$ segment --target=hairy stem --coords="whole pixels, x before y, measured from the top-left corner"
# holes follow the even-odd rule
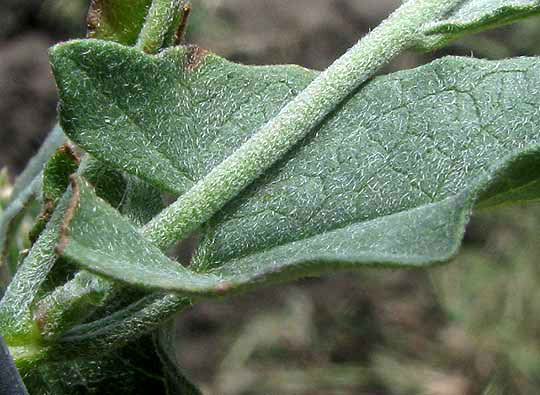
[[[303,91],[283,108],[278,115],[263,126],[245,143],[229,157],[216,167],[202,180],[143,228],[143,235],[162,250],[177,240],[182,239],[207,220],[280,158],[328,115],[343,100],[393,58],[404,50],[415,46],[419,40],[421,27],[425,24],[438,19],[454,7],[460,0],[410,0],[395,11],[392,15],[322,73]]]
[[[171,30],[176,30],[177,26],[173,26],[181,22],[178,16],[181,11],[181,6],[183,2],[180,0],[154,0],[150,8],[145,22],[137,40],[136,47],[149,54],[155,54],[163,47],[167,38],[170,34]]]

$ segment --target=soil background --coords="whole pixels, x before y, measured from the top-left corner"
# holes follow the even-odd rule
[[[221,301],[200,303],[179,318],[179,338],[178,357],[185,372],[209,394],[424,394],[428,395],[490,394],[534,394],[540,392],[540,287],[539,248],[540,206],[533,204],[477,214],[468,228],[463,251],[453,264],[429,270],[373,270],[327,276],[267,288]],[[322,70],[399,5],[399,0],[358,1],[354,0],[193,0],[195,10],[187,39],[230,59],[247,64],[293,63]],[[47,59],[47,48],[59,41],[84,36],[86,0],[0,0],[0,167],[7,166],[13,176],[19,173],[56,121],[56,94]],[[474,35],[435,54],[405,53],[381,72],[413,67],[445,54],[496,58],[540,53],[540,20],[533,19],[486,34]]]

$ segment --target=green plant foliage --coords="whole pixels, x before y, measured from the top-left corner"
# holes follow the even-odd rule
[[[58,201],[64,193],[69,183],[69,175],[75,172],[79,165],[79,158],[66,143],[58,149],[56,153],[52,156],[46,164],[43,172],[42,189],[42,211],[37,219],[36,223],[30,232],[29,237],[33,244],[45,227],[51,216]]]
[[[56,152],[57,148],[65,142],[66,138],[61,128],[57,125],[56,125],[43,143],[38,152],[29,162],[26,168],[16,179],[11,196],[11,201],[17,200],[23,192],[42,171],[44,168],[46,163],[52,155]]]
[[[47,279],[57,260],[55,250],[60,238],[59,232],[63,221],[63,213],[67,208],[72,194],[68,193],[59,202],[57,208],[52,216],[45,229],[39,236],[28,255],[19,267],[4,296],[0,301],[0,331],[10,346],[29,344],[35,345],[39,340],[39,332],[33,316],[32,307],[41,293],[40,288]],[[35,350],[29,348],[23,352],[33,354]]]
[[[470,206],[470,199],[467,194],[461,194],[436,204],[426,205],[417,209],[384,217],[358,226],[327,233],[268,251],[246,259],[235,260],[209,273],[194,272],[169,259],[142,237],[139,231],[110,206],[96,196],[91,187],[79,178],[66,218],[73,218],[63,231],[60,252],[65,257],[99,273],[136,285],[189,294],[223,294],[254,282],[260,285],[264,280],[289,279],[344,267],[353,267],[361,263],[378,263],[402,265],[417,265],[449,259],[456,249],[461,237]],[[426,233],[423,238],[419,232]]]
[[[540,13],[540,3],[536,0],[469,0],[464,2],[457,7],[443,20],[433,24],[428,31],[428,33],[448,33],[453,34],[479,30],[494,27],[492,26],[512,22],[536,14]]]
[[[448,260],[457,248],[470,204],[468,193],[483,190],[482,201],[502,201],[500,197],[520,189],[533,191],[514,198],[537,198],[537,171],[522,172],[524,162],[528,169],[538,169],[537,139],[538,63],[534,58],[493,62],[459,58],[447,58],[417,69],[374,79],[333,114],[306,141],[210,222],[196,261],[198,271],[229,263],[227,273],[242,273],[243,281],[310,261],[400,264],[406,263],[424,264]],[[191,72],[194,48],[171,49],[155,57],[109,43],[84,41],[57,46],[51,54],[60,89],[62,125],[73,140],[98,157],[179,194],[227,156],[288,100],[312,80],[317,73],[296,67],[250,67],[235,65],[208,53]],[[105,256],[94,259],[101,267],[92,266],[72,245],[65,251],[72,259],[108,275]],[[137,277],[131,272],[120,277],[125,281],[151,285],[150,273]],[[156,283],[151,286],[189,291],[187,284],[172,285]],[[82,240],[90,240],[99,232],[97,228],[87,234],[74,232]],[[143,260],[124,257],[123,264],[143,265]],[[441,247],[433,248],[436,233],[432,229],[440,230]],[[430,218],[427,212],[436,213],[439,206],[444,215],[433,214],[433,222],[416,220]],[[399,229],[410,227],[408,237],[398,238]],[[305,264],[298,274],[310,273]],[[73,115],[81,111],[89,116],[82,118]],[[343,255],[330,252],[329,244]],[[148,84],[141,95],[142,81]],[[156,272],[154,263],[147,270]]]
[[[92,0],[88,17],[89,39],[60,44],[51,49],[51,61],[59,92],[60,123],[15,186],[11,204],[1,205],[0,246],[5,250],[15,239],[7,236],[34,196],[43,197],[42,215],[31,233],[31,248],[11,261],[12,280],[0,303],[0,329],[32,394],[122,393],[201,394],[179,371],[175,347],[176,328],[171,317],[198,298],[219,296],[262,285],[342,269],[358,269],[370,264],[379,267],[415,267],[446,262],[457,253],[472,209],[540,199],[540,58],[520,58],[498,61],[448,57],[415,69],[372,78],[381,67],[404,50],[416,47],[433,49],[465,33],[503,24],[540,12],[540,3],[529,0],[447,0],[411,0],[323,73],[296,66],[241,66],[195,46],[170,47],[180,41],[191,5],[181,0]],[[173,239],[183,239],[199,224],[200,241],[189,267],[174,261],[164,251]],[[163,192],[181,198],[164,210]]]
[[[79,159],[77,156],[68,145],[64,145],[51,157],[45,166],[43,180],[43,201],[57,202],[63,195],[69,184],[69,175],[75,172],[79,165]]]
[[[520,19],[533,15],[540,14],[540,2],[536,0],[468,0],[463,2],[453,9],[446,17],[441,20],[427,24],[424,28],[424,33],[427,35],[424,47],[442,46],[449,40],[470,32],[485,30],[500,25],[513,22]]]

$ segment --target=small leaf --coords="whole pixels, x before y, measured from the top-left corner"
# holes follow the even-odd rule
[[[37,303],[35,307],[34,318],[39,328],[40,333],[45,341],[50,341],[85,320],[99,308],[110,295],[112,286],[110,281],[107,281],[100,277],[85,271],[79,271],[73,278],[61,287],[58,287]]]
[[[88,32],[88,37],[114,41],[126,45],[134,45],[142,28],[152,0],[92,0],[89,9],[87,18]]]
[[[448,41],[469,32],[474,32],[488,29],[497,26],[510,23],[527,17],[533,15],[540,14],[540,2],[537,0],[467,0],[462,2],[445,17],[441,20],[431,23],[424,27],[424,32],[427,36],[426,41],[423,45],[426,48],[430,48],[442,46]]]
[[[3,297],[0,301],[0,331],[10,346],[19,346],[38,343],[39,339],[39,333],[32,314],[32,306],[37,300],[41,292],[40,288],[47,279],[57,260],[55,248],[60,238],[60,231],[64,218],[64,214],[71,200],[71,190],[69,189],[59,203],[51,219],[16,272]]]
[[[68,144],[63,144],[49,160],[45,166],[43,180],[43,200],[46,201],[57,202],[63,195],[69,184],[69,176],[76,171],[80,162],[78,155]]]
[[[117,295],[122,299],[127,299],[128,303],[122,303],[112,307],[108,314],[95,317],[87,323],[80,324],[64,334],[55,346],[56,352],[62,355],[69,354],[92,356],[98,355],[115,348],[119,348],[148,333],[158,329],[164,322],[191,305],[191,300],[176,294],[157,292],[140,296],[142,292],[131,287],[126,287]],[[139,299],[129,304],[130,297],[125,298],[126,293],[130,294],[139,293]]]

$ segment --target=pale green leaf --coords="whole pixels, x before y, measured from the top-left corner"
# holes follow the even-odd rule
[[[8,287],[4,296],[0,301],[0,330],[10,346],[16,346],[35,343],[39,337],[39,332],[32,313],[32,306],[36,301],[40,293],[40,288],[47,279],[57,260],[55,248],[59,241],[59,233],[64,219],[63,215],[71,199],[71,193],[69,190],[60,201],[51,219],[18,269]]]
[[[44,169],[46,163],[55,152],[59,146],[63,144],[66,140],[66,138],[60,126],[56,125],[49,134],[34,157],[30,159],[26,167],[23,171],[17,178],[14,185],[11,198],[13,202],[18,199],[20,195]]]
[[[427,48],[437,47],[443,45],[450,40],[458,37],[466,33],[484,30],[497,26],[510,23],[533,15],[540,14],[540,1],[536,0],[467,0],[462,2],[451,11],[446,17],[425,26],[422,32],[427,35],[426,40],[422,45]]]

